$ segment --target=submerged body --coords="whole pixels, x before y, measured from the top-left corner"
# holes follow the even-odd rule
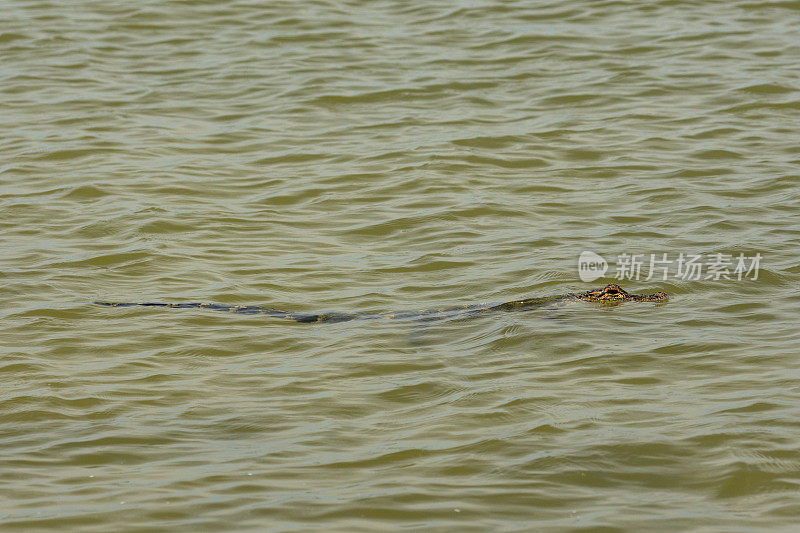
[[[611,283],[605,287],[581,293],[571,293],[560,295],[519,300],[496,304],[465,305],[461,306],[420,311],[403,311],[387,313],[375,312],[351,313],[297,313],[259,306],[241,306],[207,303],[105,302],[97,301],[96,304],[115,307],[127,307],[136,306],[182,308],[199,308],[243,314],[262,314],[268,316],[292,320],[302,323],[340,322],[355,320],[378,319],[415,319],[430,320],[479,316],[488,312],[526,310],[571,301],[582,301],[608,304],[632,301],[641,302],[667,302],[668,296],[663,292],[640,295],[626,293],[619,284]]]

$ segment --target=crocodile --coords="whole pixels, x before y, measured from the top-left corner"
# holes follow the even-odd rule
[[[656,292],[652,294],[630,294],[615,283],[611,283],[604,287],[584,292],[525,299],[496,304],[488,304],[466,305],[419,311],[340,313],[342,312],[320,313],[299,313],[252,305],[231,305],[193,302],[181,303],[135,302],[118,302],[94,301],[95,304],[114,307],[130,307],[134,306],[180,308],[197,308],[245,314],[258,314],[295,321],[301,323],[327,323],[371,319],[411,319],[434,320],[449,318],[461,318],[479,316],[490,312],[526,310],[573,301],[581,301],[604,304],[614,304],[624,302],[666,302],[669,296],[664,292]]]

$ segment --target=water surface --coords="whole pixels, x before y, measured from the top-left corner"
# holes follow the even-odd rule
[[[4,530],[158,531],[429,530],[791,530],[800,514],[800,371],[797,322],[800,232],[798,2],[491,2],[59,2],[7,2],[0,32],[0,210],[0,443],[3,471],[0,517]],[[577,256],[588,249],[613,261],[620,254],[762,254],[758,280],[625,279],[630,292],[668,291],[668,305],[577,306],[439,322],[369,321],[314,326],[258,317],[194,310],[98,307],[91,300],[208,301],[314,312],[433,308],[581,291],[615,280],[613,270],[590,284],[578,279]]]

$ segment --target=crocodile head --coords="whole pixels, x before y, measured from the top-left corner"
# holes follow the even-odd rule
[[[603,288],[576,294],[575,296],[583,301],[594,302],[603,302],[646,301],[663,302],[668,300],[668,295],[664,292],[658,292],[651,294],[639,295],[627,293],[619,284],[612,283]]]
[[[666,292],[660,291],[649,295],[642,295],[642,300],[646,301],[666,302],[669,298]]]

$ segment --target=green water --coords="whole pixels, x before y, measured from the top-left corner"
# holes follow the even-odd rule
[[[317,0],[305,2],[51,2],[5,1],[0,34],[0,525],[4,531],[370,531],[402,529],[451,531],[792,531],[800,516],[800,329],[797,324],[800,274],[800,91],[800,1],[355,2]],[[613,265],[622,254],[714,255],[762,255],[757,279],[622,279],[630,292],[667,291],[669,304],[581,305],[440,321],[363,321],[315,325],[194,309],[104,308],[92,300],[188,302],[261,305],[303,312],[433,308],[582,291],[615,281]],[[605,276],[588,283],[578,278],[577,257],[590,249],[613,263]]]

